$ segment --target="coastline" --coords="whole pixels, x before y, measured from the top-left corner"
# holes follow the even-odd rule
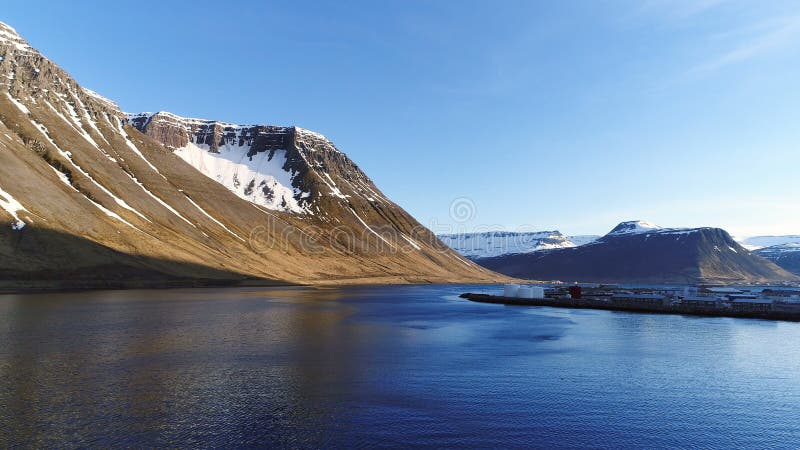
[[[145,280],[123,281],[115,280],[79,281],[57,280],[29,281],[0,281],[0,295],[9,295],[40,294],[47,293],[51,294],[76,292],[141,290],[162,290],[196,288],[278,287],[295,287],[328,288],[368,286],[412,285],[479,285],[496,284],[510,281],[505,278],[498,280],[445,280],[418,278],[381,276],[375,277],[348,278],[324,280],[313,280],[306,282],[293,282],[281,280],[257,279],[226,280],[222,279],[182,279],[149,281]]]
[[[572,309],[590,309],[651,314],[686,315],[709,317],[721,317],[755,319],[782,321],[800,322],[800,312],[766,311],[761,312],[749,311],[737,311],[680,305],[632,305],[612,304],[601,300],[589,299],[548,298],[542,299],[526,299],[522,298],[498,296],[486,294],[464,293],[459,296],[473,302],[519,306],[527,306],[550,307]]]

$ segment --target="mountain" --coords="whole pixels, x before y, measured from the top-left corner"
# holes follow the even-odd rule
[[[744,247],[750,250],[756,250],[769,247],[793,243],[800,243],[800,235],[784,235],[782,236],[754,236],[745,238],[739,241]]]
[[[602,236],[596,235],[571,235],[566,238],[576,246],[584,245],[595,241]]]
[[[477,282],[496,281],[499,277],[453,252],[378,189],[362,170],[323,135],[297,127],[246,125],[186,118],[167,113],[126,114],[113,102],[79,85],[70,75],[35,50],[9,26],[0,23],[0,256],[0,287],[100,287],[245,283],[346,283]]]
[[[772,246],[759,249],[754,252],[760,256],[773,262],[777,265],[790,272],[795,274],[800,275],[800,242],[792,242]]]
[[[773,262],[784,269],[792,273],[800,275],[800,235],[784,235],[782,236],[755,236],[746,238],[741,241],[742,245],[760,256]]]
[[[704,228],[686,229],[664,228],[642,221],[622,222],[606,235],[591,243],[582,246],[481,259],[479,263],[490,269],[515,277],[543,280],[609,282],[672,283],[744,283],[798,281],[798,278],[763,258],[753,254],[734,241],[728,233],[718,228]]]
[[[491,232],[471,233],[445,234],[438,236],[441,241],[462,255],[473,260],[483,258],[508,254],[525,253],[546,249],[572,247],[576,245],[558,231],[522,232],[489,231]]]
[[[491,232],[444,234],[438,236],[440,240],[463,256],[475,261],[485,258],[510,254],[527,253],[542,250],[573,247],[590,242],[599,236],[583,236],[571,237],[565,236],[558,231],[518,232],[490,231]]]

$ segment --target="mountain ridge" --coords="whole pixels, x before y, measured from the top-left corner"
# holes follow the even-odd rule
[[[573,247],[590,242],[600,236],[566,236],[556,230],[551,231],[537,231],[533,232],[517,231],[510,232],[506,231],[492,231],[468,233],[438,234],[439,239],[462,255],[474,261],[489,257],[520,253],[527,253],[549,249]]]
[[[800,276],[800,242],[789,242],[786,243],[760,248],[754,251],[754,253],[773,262],[777,265],[788,271]]]
[[[86,286],[101,285],[114,278],[114,267],[119,266],[119,254],[127,255],[165,278],[186,279],[188,274],[176,266],[201,267],[219,281],[263,280],[295,283],[434,282],[482,282],[503,279],[455,254],[401,208],[385,197],[355,164],[320,134],[304,130],[270,151],[260,147],[263,135],[254,134],[247,153],[272,162],[279,151],[292,156],[280,168],[294,169],[296,180],[263,176],[259,181],[288,182],[292,186],[274,185],[272,203],[250,201],[197,169],[176,153],[180,146],[169,146],[171,138],[196,142],[185,128],[162,126],[163,134],[139,130],[115,102],[79,85],[70,75],[31,47],[11,28],[0,23],[0,207],[0,253],[4,262],[0,270],[4,283],[33,274],[50,273],[55,284],[77,268],[95,275],[80,282]],[[57,239],[65,248],[49,248],[37,243],[42,230],[76,239]],[[225,129],[214,124],[206,134],[211,137],[206,153],[219,143],[214,134]],[[86,256],[84,240],[105,249]],[[300,205],[315,214],[298,214]],[[73,261],[73,268],[62,267],[64,261]],[[167,121],[163,113],[153,125]]]
[[[605,236],[585,245],[569,248],[546,250],[531,253],[499,256],[480,260],[480,264],[490,269],[515,277],[542,280],[605,282],[673,283],[749,283],[798,282],[799,278],[765,259],[753,254],[738,243],[723,229],[707,227],[686,229],[678,228],[664,228],[650,224],[643,227],[639,220],[621,223]]]

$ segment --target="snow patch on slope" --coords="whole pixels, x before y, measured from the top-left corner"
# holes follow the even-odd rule
[[[86,171],[73,160],[72,155],[69,151],[65,151],[59,147],[51,137],[49,130],[43,125],[31,119],[31,122],[57,151],[59,155],[63,157],[71,166],[79,172],[87,179],[102,191],[109,196],[121,207],[135,214],[148,222],[152,221],[135,209],[131,207],[123,200],[118,197],[109,190],[103,186],[97,181]],[[107,214],[108,209],[100,208]],[[90,199],[96,206],[100,206]],[[129,223],[119,218],[124,222],[129,225]],[[110,216],[116,218],[119,216]],[[134,228],[139,229],[130,225]]]
[[[191,226],[197,228],[195,224],[190,221],[182,215],[170,205],[147,189],[146,186],[135,177],[130,174],[125,172],[132,181],[136,184],[150,197],[174,215]]]
[[[351,206],[350,210],[356,218],[365,228],[367,230],[376,236],[382,241],[388,245],[393,249],[395,249],[395,246],[369,226],[356,212]]]
[[[211,152],[207,145],[190,143],[184,147],[175,150],[175,154],[194,167],[206,176],[222,184],[241,198],[272,210],[285,211],[296,213],[307,213],[306,207],[302,206],[300,200],[309,197],[311,193],[306,193],[292,186],[295,173],[284,169],[287,159],[285,150],[277,150],[258,153],[252,156],[247,156],[251,146],[245,145],[239,146],[227,144],[220,146],[218,153]]]
[[[124,139],[127,146],[153,170],[163,178],[166,179],[160,172],[141,152],[135,145],[131,140],[130,137],[125,130],[121,120],[117,118],[116,120],[117,124],[117,128],[120,133]]]
[[[17,51],[25,53],[31,53],[33,50],[26,42],[16,31],[14,28],[0,21],[0,43],[10,46],[16,49]]]
[[[93,98],[93,99],[102,103],[106,106],[110,108],[115,110],[119,110],[119,106],[113,101],[107,98],[102,96],[96,92],[85,87],[81,87],[81,90],[86,94]]]
[[[30,110],[24,105],[12,96],[7,92],[6,91],[6,95],[11,102],[22,112],[27,115],[30,115]]]
[[[11,227],[13,231],[20,230],[26,226],[26,223],[20,219],[18,213],[22,211],[27,212],[27,209],[20,203],[4,190],[0,187],[0,208],[1,208],[11,215],[14,220]]]
[[[203,214],[222,228],[227,232],[237,239],[243,242],[247,241],[232,231],[225,225],[215,218],[199,205],[191,199],[188,195],[184,194],[188,201],[193,205]]]

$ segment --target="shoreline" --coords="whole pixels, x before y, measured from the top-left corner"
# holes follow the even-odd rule
[[[795,322],[800,322],[800,313],[773,311],[758,312],[746,311],[735,311],[697,307],[686,305],[672,305],[668,306],[652,305],[641,305],[635,306],[612,304],[604,301],[591,299],[574,299],[562,298],[528,299],[490,295],[486,294],[464,293],[459,296],[473,302],[519,306],[539,306],[572,309],[590,309],[650,314],[685,315],[708,317],[723,317]]]
[[[63,280],[49,280],[27,284],[26,283],[0,282],[0,295],[55,294],[81,292],[106,291],[155,290],[190,289],[256,287],[270,287],[344,288],[349,287],[405,285],[495,285],[497,281],[489,282],[485,280],[471,281],[460,280],[410,279],[402,277],[381,277],[365,278],[346,278],[320,281],[316,280],[305,282],[292,282],[279,280],[259,279],[232,280],[204,279],[174,280],[151,282],[144,281],[118,282],[109,282],[105,281],[89,282],[80,281],[71,283]]]
[[[80,281],[71,283],[63,280],[52,280],[30,283],[0,283],[0,295],[54,294],[80,292],[103,291],[148,290],[163,290],[197,288],[255,287],[279,287],[304,286],[301,284],[286,282],[278,280],[258,279],[232,280],[204,279],[190,279],[188,280],[136,281],[121,281],[117,282],[101,281]]]

